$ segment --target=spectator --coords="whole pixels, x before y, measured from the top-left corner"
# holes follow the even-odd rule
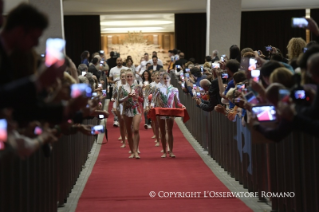
[[[218,57],[218,53],[219,54],[217,50],[213,50],[212,53],[211,60],[213,64],[215,61],[219,61],[221,59]]]
[[[88,68],[89,66],[89,61],[90,55],[89,51],[84,51],[83,53],[82,51],[81,58],[81,64],[86,64]]]
[[[163,67],[163,62],[157,57],[157,53],[158,52],[154,51],[152,53],[152,59],[155,55],[158,59],[157,64]],[[154,61],[150,61],[152,62]],[[152,63],[152,64],[153,64],[154,63]]]
[[[99,79],[101,75],[101,73],[96,67],[99,65],[98,60],[99,62],[98,58],[94,57],[96,58],[93,58],[92,63],[93,64],[89,66],[88,71],[89,72],[96,76],[98,80],[99,80]]]
[[[150,64],[150,65],[147,70],[150,71],[150,70],[157,71],[158,71],[164,67],[162,66],[157,63],[158,61],[158,60],[157,56],[153,56],[152,59],[152,63],[153,65]]]
[[[202,87],[206,93],[207,91],[208,93],[208,101],[203,100],[199,99],[196,100],[197,105],[203,110],[208,112],[212,111],[217,104],[221,104],[221,98],[219,94],[219,91],[218,80],[216,79],[211,82],[209,80],[205,79],[204,79],[200,81],[200,87]]]
[[[88,71],[88,66],[87,66],[84,64],[80,64],[78,67],[78,75],[81,76],[81,75],[84,76]]]

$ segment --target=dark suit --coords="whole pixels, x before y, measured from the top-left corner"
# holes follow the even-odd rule
[[[163,66],[157,64],[156,69],[156,71],[160,71],[158,70],[163,69]],[[151,65],[148,69],[148,71],[153,70],[153,65]]]
[[[213,110],[214,110],[214,108],[217,104],[221,104],[221,98],[219,92],[218,79],[216,79],[212,81],[208,91],[209,99],[209,101],[202,100],[202,103],[198,106],[203,110],[209,112]]]
[[[96,66],[92,64],[93,65],[89,66],[88,71],[89,72],[96,76],[98,81],[99,81],[101,74],[101,72],[97,70]]]
[[[180,60],[175,61],[175,63],[173,67],[175,70],[175,66],[177,65],[180,65],[181,67],[185,65],[188,61],[186,59],[182,58],[178,59]]]

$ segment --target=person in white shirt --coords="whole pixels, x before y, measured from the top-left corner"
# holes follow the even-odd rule
[[[122,58],[117,58],[116,62],[117,64],[118,65],[114,67],[110,70],[109,79],[108,77],[108,82],[113,85],[113,87],[117,85],[115,83],[120,80],[120,74],[122,69],[123,69],[127,70],[128,68],[122,65],[123,63]],[[114,116],[114,122],[113,126],[117,127],[119,126],[118,119],[118,118],[115,113]],[[112,96],[111,94],[110,96]]]
[[[158,65],[163,66],[163,62],[157,57],[157,53],[158,52],[154,51],[152,53],[152,59],[155,55],[158,59],[157,62]],[[151,62],[153,66],[153,61],[151,61]]]

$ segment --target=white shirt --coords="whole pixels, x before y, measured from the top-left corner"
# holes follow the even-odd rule
[[[174,57],[175,62],[176,61],[179,60],[179,55],[177,53]]]
[[[115,67],[113,67],[110,71],[109,77],[112,77],[113,79],[113,81],[118,80],[120,80],[120,73],[122,69],[123,69],[127,70],[128,68],[124,66],[123,66],[120,68],[119,69],[116,65]]]
[[[163,63],[159,58],[157,64],[163,66]],[[149,60],[151,61],[147,61],[151,63],[152,66],[153,64],[153,60]]]

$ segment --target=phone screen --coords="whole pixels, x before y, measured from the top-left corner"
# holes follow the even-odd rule
[[[86,71],[82,71],[82,76],[85,76],[86,75]]]
[[[252,111],[257,117],[258,121],[272,121],[276,120],[276,111],[274,106],[268,105],[264,105],[266,106],[254,106],[252,107]]]
[[[201,66],[201,72],[203,72],[203,66]]]
[[[305,99],[306,98],[305,91],[306,90],[297,90],[294,92],[295,98],[296,99]]]
[[[272,47],[270,46],[266,46],[265,49],[266,47],[266,51],[271,51]]]
[[[290,95],[290,91],[286,89],[279,89],[279,99],[282,100],[286,101],[289,100]]]
[[[218,63],[212,63],[212,68],[220,68],[220,64]]]
[[[304,18],[292,18],[292,27],[296,27],[303,28],[308,26],[308,21]]]
[[[224,57],[221,56],[220,61],[224,62]]]
[[[187,72],[190,72],[190,69],[188,68],[184,70]]]
[[[104,51],[102,50],[101,49],[100,54],[104,54]]]
[[[250,58],[249,61],[249,66],[248,70],[250,70],[251,71],[256,69],[257,60],[254,58]]]
[[[58,38],[48,38],[46,42],[46,52],[45,63],[48,68],[54,64],[58,64],[56,65],[61,66],[63,65],[65,60],[63,51],[65,46],[65,40]]]
[[[221,77],[225,79],[228,79],[228,74],[226,73],[222,73]]]
[[[198,92],[196,93],[197,97],[200,97],[201,96],[200,92]]]
[[[245,90],[245,84],[241,84],[243,85],[237,85],[237,90],[241,92],[243,91],[244,88]]]
[[[185,74],[186,78],[189,78],[189,73],[187,73]]]
[[[103,125],[96,125],[98,126],[93,126],[91,129],[91,133],[92,135],[96,135],[102,133],[104,133],[105,129]]]
[[[194,83],[193,88],[195,91],[197,87]]]
[[[97,92],[93,92],[92,95],[94,97],[96,97],[98,95]]]
[[[249,92],[249,93],[245,95],[245,97],[247,101],[248,102],[252,104],[258,104],[259,103],[256,97],[253,92]]]
[[[184,83],[183,82],[181,85],[184,89],[185,87]]]
[[[106,89],[104,90],[102,90],[103,95],[106,95]]]
[[[72,84],[71,87],[71,97],[74,98],[75,98],[81,95],[85,95],[86,97],[90,97],[93,95],[91,94],[92,90],[91,87],[84,83],[80,83],[82,84]]]
[[[36,128],[35,126],[34,133],[36,135],[41,135],[42,133],[42,128],[41,128],[37,126]]]
[[[260,71],[261,70],[251,70],[251,76],[255,82],[258,82],[259,81]]]
[[[309,48],[303,48],[303,52],[305,53],[308,49]]]
[[[104,115],[99,115],[99,119],[104,119]]]
[[[6,142],[7,140],[7,120],[5,119],[0,119],[0,142]]]

